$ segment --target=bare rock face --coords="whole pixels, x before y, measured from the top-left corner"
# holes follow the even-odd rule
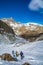
[[[3,32],[12,33],[14,34],[13,29],[8,25],[4,22],[0,20],[0,33],[5,33]]]
[[[37,40],[41,40],[39,39],[43,40],[43,33],[37,33],[36,31],[36,34],[27,34],[27,33],[20,35],[21,37],[25,38],[25,39],[30,41],[31,42]]]
[[[27,62],[26,62],[22,65],[31,65]]]
[[[0,56],[0,57],[2,60],[13,61],[17,61],[17,60],[13,58],[10,54],[6,53],[5,53]]]

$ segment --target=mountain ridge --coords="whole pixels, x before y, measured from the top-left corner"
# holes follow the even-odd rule
[[[31,23],[31,22],[23,24],[19,22],[17,22],[11,18],[3,18],[1,19],[0,20],[2,21],[8,25],[8,26],[12,28],[15,34],[21,37],[27,39],[31,39],[29,40],[30,42],[32,38],[32,40],[35,39],[36,40],[38,38],[42,35],[43,35],[43,25],[35,23]],[[42,36],[42,38],[43,38],[43,37]]]

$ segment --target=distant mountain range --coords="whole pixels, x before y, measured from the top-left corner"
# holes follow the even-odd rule
[[[25,39],[30,41],[30,42],[38,40],[43,40],[43,25],[35,23],[31,23],[31,22],[23,24],[19,22],[14,21],[12,18],[4,18],[0,19],[0,34],[4,32],[11,33],[15,35],[19,36]]]

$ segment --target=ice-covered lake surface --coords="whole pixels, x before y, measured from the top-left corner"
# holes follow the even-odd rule
[[[18,44],[16,43],[19,39],[18,40],[17,39],[15,43],[11,44],[2,44],[2,40],[0,43],[1,43],[0,46],[0,55],[4,53],[8,53],[12,55],[12,50],[16,51],[14,52],[18,51],[20,54],[20,51],[23,51],[24,55],[24,59],[22,61],[19,55],[18,59],[18,62],[12,61],[8,62],[10,61],[5,61],[0,59],[0,65],[21,65],[26,62],[28,62],[32,65],[43,65],[43,41],[39,41],[31,42],[27,42],[24,40],[24,42],[23,41],[23,39],[20,39],[21,41],[18,42]],[[27,43],[23,44],[25,41]],[[3,37],[2,36],[2,38],[3,38]],[[8,40],[7,39],[7,41],[8,41]],[[3,40],[3,42],[4,42],[4,41]],[[6,42],[6,41],[5,40],[5,42]],[[21,43],[20,44],[20,42],[21,42]],[[16,44],[16,45],[15,46],[15,44]]]

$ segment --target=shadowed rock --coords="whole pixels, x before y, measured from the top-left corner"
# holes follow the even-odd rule
[[[14,34],[13,29],[6,23],[0,20],[0,33],[4,33],[5,32]]]

